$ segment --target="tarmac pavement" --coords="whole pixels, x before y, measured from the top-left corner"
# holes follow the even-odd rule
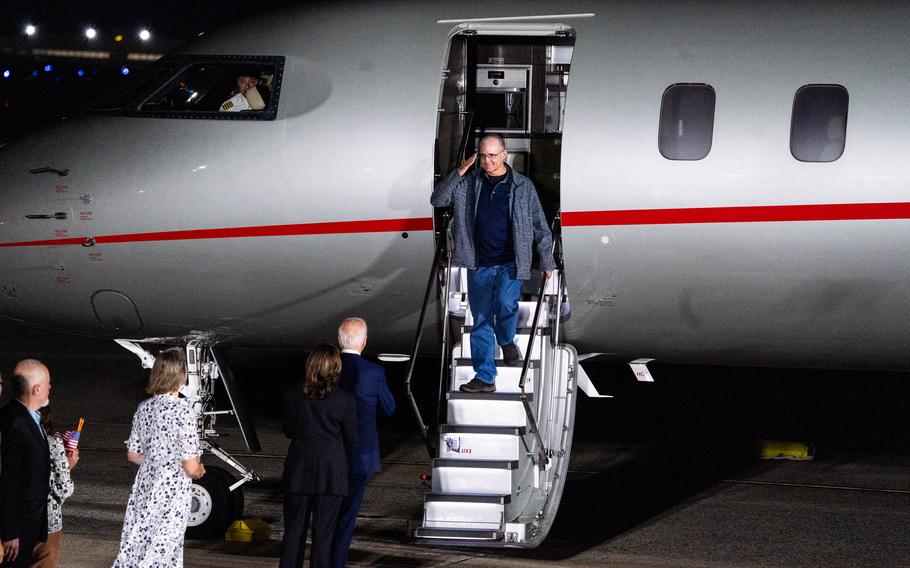
[[[910,428],[905,414],[910,381],[906,375],[812,374],[764,375],[658,370],[656,386],[620,380],[599,380],[599,386],[617,394],[616,400],[581,400],[569,476],[559,515],[547,541],[537,550],[438,549],[414,544],[407,535],[419,520],[425,487],[419,476],[429,470],[429,459],[399,397],[399,417],[382,421],[383,471],[372,480],[359,516],[350,562],[352,566],[420,567],[457,566],[801,567],[910,566]],[[29,355],[47,361],[53,376],[52,404],[57,423],[64,428],[86,417],[78,467],[72,472],[77,491],[65,505],[63,567],[108,567],[116,555],[123,514],[136,468],[125,460],[124,442],[147,376],[134,357],[107,340],[62,336],[0,323],[0,372],[7,375],[16,361]],[[186,541],[185,566],[276,567],[282,530],[280,476],[287,442],[280,433],[274,403],[301,367],[299,353],[240,352],[229,355],[239,378],[244,382],[264,452],[247,455],[237,428],[224,420],[222,446],[235,451],[262,476],[262,482],[245,486],[246,514],[264,519],[273,529],[273,540],[246,544],[217,541]],[[799,437],[817,444],[817,458],[812,461],[757,461],[752,446],[759,437]],[[388,371],[397,395],[400,370],[393,368]]]

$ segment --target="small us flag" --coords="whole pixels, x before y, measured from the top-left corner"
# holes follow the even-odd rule
[[[62,439],[64,444],[65,450],[68,453],[75,451],[78,447],[78,445],[81,433],[79,431],[71,430],[62,433]]]
[[[78,447],[82,429],[84,425],[84,418],[80,418],[78,426],[76,430],[65,431],[62,435],[62,439],[64,443],[65,451],[68,453],[75,451]]]

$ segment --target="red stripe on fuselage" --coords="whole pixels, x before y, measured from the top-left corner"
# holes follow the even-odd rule
[[[213,239],[315,235],[392,232],[405,231],[427,231],[433,229],[432,217],[416,218],[333,222],[225,228],[154,232],[99,236],[93,237],[96,244]],[[85,243],[86,237],[55,239],[9,243],[0,243],[0,247],[55,246],[72,245],[80,245]]]
[[[664,209],[563,212],[561,220],[564,227],[599,226],[690,224],[778,222],[824,221],[910,219],[910,203],[862,203],[853,204],[793,205]]]
[[[564,227],[645,225],[735,223],[826,221],[910,219],[910,203],[876,203],[842,204],[762,206],[627,210],[562,212],[562,223]],[[433,229],[432,217],[312,223],[121,234],[93,237],[96,244],[236,238],[394,232],[403,231],[428,231]],[[82,245],[87,237],[5,243],[0,243],[0,248],[17,247]]]

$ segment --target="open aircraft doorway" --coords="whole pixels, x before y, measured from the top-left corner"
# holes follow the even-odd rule
[[[508,164],[534,182],[549,221],[558,213],[560,205],[561,150],[571,62],[576,37],[573,28],[560,24],[519,25],[467,24],[457,27],[452,36],[443,73],[436,143],[435,175],[437,180],[446,175],[478,149],[480,139],[489,132],[502,135],[509,153]]]

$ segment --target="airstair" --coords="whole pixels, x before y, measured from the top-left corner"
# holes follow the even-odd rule
[[[549,280],[540,275],[520,303],[515,342],[525,357],[522,366],[508,367],[497,347],[496,393],[463,393],[458,388],[474,377],[470,356],[470,334],[473,322],[467,299],[467,271],[441,262],[446,255],[437,252],[438,283],[446,313],[443,325],[444,360],[442,367],[445,376],[441,396],[439,425],[434,432],[424,425],[412,397],[411,401],[433,456],[431,491],[426,494],[421,525],[412,534],[420,542],[455,546],[535,548],[544,540],[555,518],[566,478],[573,432],[578,366],[577,352],[571,345],[560,343],[560,313],[566,293],[562,271],[555,271]]]

